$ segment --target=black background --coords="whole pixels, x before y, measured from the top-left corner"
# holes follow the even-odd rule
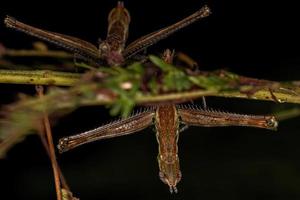
[[[179,194],[170,196],[167,187],[158,179],[158,168],[156,160],[157,146],[154,133],[151,128],[134,135],[92,143],[58,156],[58,160],[75,195],[83,199],[240,199],[300,199],[300,169],[299,156],[300,150],[299,117],[281,123],[277,132],[247,128],[234,127],[226,128],[191,128],[181,134],[179,142],[179,153],[183,178],[178,185]],[[192,13],[206,3],[211,7],[213,13],[210,17],[197,22],[147,50],[152,53],[159,53],[165,48],[173,48],[186,53],[198,61],[202,69],[209,70],[224,68],[243,75],[272,80],[299,80],[300,52],[300,35],[298,30],[300,17],[299,6],[293,1],[267,1],[251,0],[201,1],[197,0],[173,1],[126,1],[125,5],[129,9],[132,19],[129,41],[179,20]],[[46,29],[79,37],[96,44],[98,37],[105,38],[108,12],[116,5],[116,1],[101,0],[91,1],[26,1],[14,1],[1,2],[0,15],[1,20],[7,14],[29,24]],[[1,199],[55,199],[55,193],[51,166],[38,137],[33,135],[12,149],[4,160],[0,161],[1,179]],[[97,107],[82,108],[59,120],[53,131],[55,142],[61,137],[90,129],[112,120],[106,109]],[[208,107],[242,113],[263,114],[271,112],[282,106],[271,102],[261,102],[233,99],[207,98]],[[9,47],[20,48],[30,47],[34,39],[23,34],[8,30],[0,23],[0,42]],[[18,92],[34,93],[34,86],[0,85],[1,105],[15,100]],[[8,193],[10,197],[3,197]]]

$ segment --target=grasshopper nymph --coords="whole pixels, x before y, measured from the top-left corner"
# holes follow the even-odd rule
[[[180,131],[180,125],[190,126],[211,127],[241,126],[252,127],[276,130],[278,124],[274,116],[246,115],[224,112],[220,112],[205,108],[199,108],[192,105],[177,105],[173,103],[167,103],[146,109],[145,111],[137,113],[125,119],[108,124],[92,130],[75,135],[63,138],[59,140],[58,148],[60,152],[64,152],[89,142],[131,134],[135,133],[153,125],[155,126],[159,153],[157,157],[159,168],[159,176],[162,182],[168,185],[171,193],[177,192],[177,185],[181,179],[182,175],[180,169],[178,153],[178,142]],[[163,57],[167,63],[173,61],[173,55],[170,50],[166,50]]]

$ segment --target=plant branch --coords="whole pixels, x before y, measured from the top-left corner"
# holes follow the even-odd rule
[[[54,50],[26,50],[28,49],[20,50],[10,49],[6,49],[4,53],[2,54],[3,56],[16,57],[48,57],[62,59],[62,58],[66,59],[75,57],[73,55],[64,51]]]
[[[207,90],[197,90],[186,92],[177,93],[173,93],[162,95],[150,95],[137,97],[136,100],[137,104],[152,104],[167,101],[165,102],[172,101],[183,101],[200,98],[200,97],[205,96],[227,97],[228,98],[240,98],[257,100],[272,101],[276,101],[272,96],[267,88],[261,88],[254,93],[250,95],[245,94],[238,91],[225,91],[221,92],[212,90],[213,91]],[[300,96],[292,93],[287,93],[286,91],[282,91],[278,90],[279,91],[273,92],[274,95],[277,99],[278,103],[293,103],[300,104]],[[297,90],[297,92],[300,88],[297,87],[290,91]],[[107,102],[99,102],[99,104],[106,104]],[[88,103],[93,105],[93,102]]]
[[[57,200],[62,200],[62,196],[60,182],[60,172],[56,158],[55,152],[52,135],[51,128],[48,115],[45,111],[43,114],[43,120],[44,128],[46,133],[49,151],[50,157],[54,175],[55,185],[57,197]],[[43,95],[43,86],[36,86],[36,90],[40,99]]]
[[[49,116],[54,114],[57,116],[68,113],[82,106],[107,105],[111,107],[111,114],[117,114],[121,113],[124,116],[128,115],[133,107],[138,104],[147,106],[165,103],[182,103],[205,96],[212,96],[274,101],[278,103],[295,103],[300,104],[300,81],[278,82],[258,79],[241,76],[227,71],[221,70],[209,72],[188,72],[175,66],[168,64],[156,57],[151,57],[155,65],[153,69],[148,64],[147,69],[151,72],[145,70],[145,66],[139,63],[132,64],[126,68],[119,67],[103,68],[86,73],[79,79],[79,74],[75,79],[80,81],[69,83],[73,87],[67,88],[59,88],[53,87],[49,89],[47,94],[39,98],[25,96],[19,101],[6,107],[2,112],[4,120],[1,121],[0,136],[0,156],[4,156],[7,150],[15,144],[19,142],[29,134],[36,133],[32,130],[37,130],[38,123],[43,117],[45,111]],[[164,75],[158,76],[152,74],[158,70]]]
[[[2,44],[0,44],[0,57],[47,57],[61,59],[67,59],[74,58],[74,55],[65,51],[59,50],[54,50],[48,49],[48,47],[45,43],[37,41],[39,42],[33,42],[33,49],[13,49],[7,48]]]
[[[40,138],[43,145],[47,153],[47,154],[51,160],[49,145],[48,147],[48,144],[47,139],[44,133],[42,132],[38,135],[40,135]],[[62,187],[69,191],[70,191],[70,187],[69,187],[65,178],[58,164],[58,171],[61,182]]]
[[[0,83],[17,84],[23,84],[44,85],[48,85],[67,86],[71,86],[80,79],[80,74],[74,73],[65,72],[61,72],[46,70],[0,70]]]
[[[271,114],[275,115],[277,120],[282,121],[286,120],[300,116],[300,108],[296,107],[293,108],[280,110]]]
[[[33,84],[46,85],[67,86],[71,86],[80,80],[81,75],[76,73],[60,72],[45,70],[0,70],[0,83],[21,84]],[[136,102],[140,104],[154,103],[158,102],[167,101],[176,101],[184,99],[193,99],[198,98],[202,96],[213,96],[233,98],[242,98],[258,100],[274,101],[273,97],[268,88],[263,88],[263,87],[256,90],[253,94],[249,95],[240,91],[230,91],[202,90],[198,90],[176,93],[165,94],[159,95],[144,95],[136,98]],[[298,86],[292,82],[271,82],[274,84],[283,86],[272,93],[277,97],[279,103],[287,102],[290,103],[300,103],[300,87],[296,87]],[[106,101],[92,102],[86,102],[87,104],[98,105],[113,103],[113,98],[109,101],[105,100]],[[289,89],[282,89],[286,86],[293,86]]]

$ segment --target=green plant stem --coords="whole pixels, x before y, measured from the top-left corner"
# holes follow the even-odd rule
[[[227,91],[225,92],[216,93],[209,96],[225,97],[232,98],[240,98],[257,100],[274,101],[278,103],[293,103],[300,104],[300,95],[295,94],[291,93],[287,93],[283,91],[273,91],[273,93],[274,97],[272,95],[268,89],[264,88],[262,88],[254,93],[254,94],[249,95],[234,91],[234,92]],[[295,88],[294,86],[293,91],[297,90],[298,92],[300,88],[296,87]],[[277,98],[275,99],[274,99],[275,96]]]
[[[255,92],[250,95],[239,91],[230,91],[205,90],[200,89],[189,91],[165,94],[155,95],[136,96],[136,103],[141,104],[154,103],[166,101],[172,101],[176,102],[181,101],[198,98],[202,96],[213,96],[233,98],[242,98],[258,100],[276,101],[280,103],[286,102],[291,103],[300,103],[300,87],[292,82],[281,82],[265,81],[265,87],[260,87],[255,90]],[[21,84],[33,84],[46,85],[67,86],[71,86],[75,84],[80,79],[81,75],[76,73],[63,72],[59,72],[47,70],[0,70],[0,83]],[[86,101],[86,104],[99,105],[112,103],[115,99],[105,99],[105,101],[101,101],[101,98],[96,101]],[[287,90],[275,89],[272,94],[267,86],[269,84],[277,85],[277,88],[290,88]],[[252,80],[261,81],[257,79],[250,79]],[[244,83],[243,87],[248,87]],[[246,77],[242,77],[243,79],[248,78]]]
[[[136,102],[139,104],[144,104],[161,102],[166,101],[175,101],[173,102],[179,101],[194,99],[204,96],[215,96],[219,97],[236,98],[241,98],[257,100],[274,101],[275,101],[270,93],[270,91],[266,89],[261,89],[252,94],[249,96],[240,92],[236,92],[228,91],[223,92],[204,90],[197,90],[189,92],[185,92],[170,94],[151,96],[153,95],[145,96],[141,96],[136,98]],[[277,91],[278,92],[273,92],[274,96],[278,99],[277,103],[295,103],[300,104],[300,96],[296,95],[288,94],[283,92]],[[102,103],[98,103],[103,104],[107,103],[107,101]],[[92,102],[89,103],[92,104]]]
[[[4,122],[0,129],[0,156],[3,157],[8,149],[25,138],[26,135],[34,133],[38,125],[37,122],[43,118],[43,111],[50,115],[55,114],[65,114],[70,112],[81,106],[108,105],[113,105],[118,101],[118,97],[105,81],[106,79],[94,80],[93,76],[85,76],[85,78],[69,89],[63,88],[50,88],[47,94],[39,98],[29,97],[25,97],[18,102],[9,106],[5,111],[7,123]],[[205,96],[211,96],[228,97],[274,101],[280,103],[295,103],[300,104],[300,91],[299,82],[278,82],[254,79],[249,78],[236,75],[232,75],[226,83],[229,87],[222,88],[224,81],[217,81],[213,82],[215,87],[209,87],[205,89],[198,89],[194,88],[188,91],[154,95],[148,95],[138,91],[131,97],[134,104],[147,105],[155,105],[163,103],[176,103],[185,102]],[[220,77],[224,77],[224,72],[219,76],[215,73],[198,74],[193,77],[204,82],[213,78],[215,80]],[[112,80],[113,76],[107,76],[108,80]],[[117,82],[118,85],[123,82]],[[102,73],[100,77],[104,75]]]
[[[286,120],[300,116],[300,108],[296,107],[294,108],[288,109],[273,113],[276,117],[277,120],[282,121]]]
[[[55,110],[71,109],[72,110],[80,106],[110,105],[116,100],[112,97],[102,95],[101,93],[93,98],[85,98],[84,96],[76,95],[84,92],[88,92],[88,90],[97,90],[95,85],[91,86],[86,86],[82,85],[82,86],[72,88],[69,92],[63,91],[54,92],[50,95],[37,100],[32,99],[32,100],[25,102],[27,103],[21,106],[26,107],[30,107],[32,108],[37,107],[37,110],[41,105],[45,105],[48,112],[52,113]],[[149,105],[166,102],[167,103],[173,102],[176,103],[184,102],[190,100],[199,98],[203,96],[215,96],[224,97],[245,98],[249,99],[260,100],[275,101],[272,96],[268,89],[261,88],[261,89],[256,91],[252,96],[248,96],[244,94],[237,92],[222,92],[221,95],[218,91],[200,90],[196,90],[188,92],[174,93],[159,95],[141,95],[136,97],[135,100],[136,104],[143,105]],[[284,91],[274,91],[273,94],[277,99],[276,103],[285,103],[287,102],[300,104],[300,97],[295,94],[287,93]],[[300,89],[299,87],[294,87],[292,91]],[[53,104],[55,106],[52,108]]]
[[[80,79],[80,74],[64,72],[59,72],[47,70],[0,70],[0,83],[17,84],[24,84],[43,85],[47,85],[66,86],[70,86],[74,85],[74,83]]]

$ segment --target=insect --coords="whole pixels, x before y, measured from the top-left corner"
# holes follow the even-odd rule
[[[177,187],[176,187],[182,176],[180,169],[178,153],[178,147],[177,143],[179,138],[179,134],[184,128],[180,128],[180,126],[196,126],[209,127],[232,126],[242,126],[262,128],[274,130],[277,128],[277,122],[274,116],[246,115],[215,111],[204,108],[203,109],[195,107],[191,105],[178,105],[171,103],[149,108],[142,112],[135,114],[128,118],[108,124],[92,130],[75,135],[63,138],[59,140],[58,148],[61,153],[90,142],[132,134],[142,130],[154,124],[156,131],[156,136],[158,144],[159,153],[157,157],[159,168],[159,176],[162,182],[168,185],[171,193],[177,193]],[[171,51],[166,50],[163,57],[166,62],[170,62],[173,60]]]
[[[132,134],[142,130],[152,125],[156,127],[156,136],[158,144],[159,153],[157,158],[159,167],[159,176],[162,182],[167,184],[171,193],[177,193],[177,185],[181,179],[182,175],[180,169],[177,144],[179,137],[179,133],[183,130],[179,126],[201,126],[206,127],[229,126],[245,126],[269,129],[275,130],[277,126],[277,122],[274,116],[263,116],[245,115],[221,112],[194,107],[190,105],[179,105],[171,103],[149,108],[142,112],[135,114],[128,118],[113,122],[95,129],[75,135],[63,138],[59,140],[58,148],[60,152],[64,152],[90,142],[110,138]],[[118,2],[117,6],[110,11],[108,18],[108,30],[106,39],[100,43],[98,47],[90,43],[77,38],[36,28],[18,21],[11,17],[7,16],[4,21],[7,27],[17,30],[41,39],[57,45],[70,51],[84,60],[98,64],[106,63],[111,66],[124,64],[128,58],[135,55],[144,49],[167,37],[177,31],[202,18],[206,17],[210,14],[210,10],[208,6],[204,6],[193,14],[174,24],[151,33],[140,38],[126,46],[125,44],[127,40],[130,20],[130,16],[128,11],[122,2]],[[166,62],[171,62],[173,56],[170,51],[166,51],[164,58]]]
[[[153,32],[138,39],[125,47],[128,36],[129,25],[131,20],[130,15],[123,2],[118,2],[116,7],[111,10],[108,16],[108,28],[106,40],[100,42],[98,47],[86,41],[73,37],[40,29],[23,23],[9,16],[6,17],[4,21],[7,27],[17,30],[54,44],[74,53],[75,56],[98,65],[105,63],[111,66],[124,64],[126,60],[140,52],[146,48],[167,37],[177,31],[189,25],[202,18],[207,17],[210,13],[210,9],[206,5],[191,15],[174,24]]]

